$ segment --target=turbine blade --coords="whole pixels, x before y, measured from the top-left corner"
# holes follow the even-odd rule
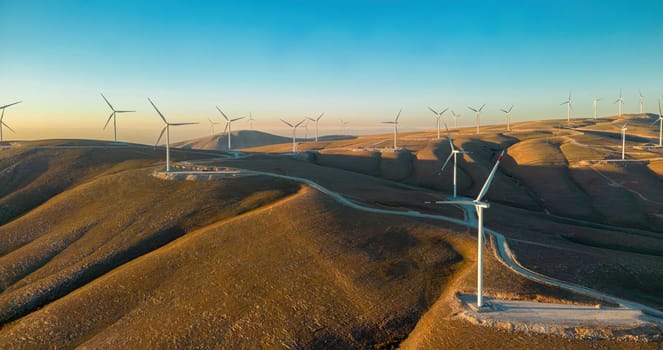
[[[225,133],[227,132],[229,127],[229,123],[226,123],[224,130],[224,134]]]
[[[282,122],[291,127],[294,127],[292,124],[282,119],[280,119]]]
[[[104,126],[102,130],[106,130],[105,129],[113,117],[113,116],[115,112],[112,112],[107,120],[107,121]]]
[[[395,122],[397,122],[401,114],[402,110],[402,108],[401,108],[398,113],[395,119]]]
[[[14,133],[16,132],[4,122],[1,122],[2,126],[3,125],[8,129]]]
[[[238,117],[240,118],[235,118],[230,120],[230,122],[232,122],[246,118],[247,117]]]
[[[23,101],[20,101],[16,102],[2,106],[0,106],[0,109],[4,109],[3,110],[8,107],[21,103]]]
[[[440,116],[446,112],[449,108],[446,108],[440,112]]]
[[[451,150],[454,151],[456,151],[455,150],[450,133],[449,129],[448,128],[446,123],[444,123],[445,128],[448,136],[448,140],[450,145]]]
[[[227,121],[229,121],[229,119],[221,109],[217,106],[216,107],[217,109],[226,120]]]
[[[480,111],[484,108],[486,104],[484,104],[479,108],[479,112]]]
[[[293,127],[295,128],[299,126],[305,121],[307,120],[305,119],[302,120]]]
[[[191,125],[195,125],[200,123],[198,122],[187,122],[183,123],[169,123],[170,126],[176,126]]]
[[[436,115],[439,115],[439,113],[435,111],[435,110],[430,107],[427,107],[430,111]]]
[[[423,203],[428,204],[461,204],[470,205],[474,205],[477,204],[471,201],[426,201]]]
[[[445,168],[449,161],[450,161],[454,154],[454,152],[452,151],[444,163],[440,170],[441,173]]]
[[[511,106],[508,111],[507,113],[510,113],[512,110],[514,106],[515,105],[511,105]]]
[[[168,127],[168,125],[166,125],[162,130],[155,144],[155,147],[158,146],[159,143],[165,132]]]
[[[168,124],[167,120],[166,119],[151,100],[148,96],[148,100],[150,103],[154,108],[157,112],[163,121],[167,124]]]
[[[113,107],[107,99],[103,94],[102,92],[101,95],[102,97],[111,109],[111,110],[115,111]]]
[[[479,112],[477,110],[469,106],[468,107],[469,109],[475,112]]]
[[[114,111],[117,113],[124,113],[137,112],[134,110],[124,110],[120,111]]]
[[[317,120],[310,117],[307,117],[305,118],[311,121],[315,121],[314,122]]]
[[[322,113],[317,117],[315,121],[318,121],[324,116],[325,112]]]
[[[493,180],[494,176],[501,161],[505,152],[504,148],[498,157],[496,162],[488,177],[481,190],[476,199],[476,201],[481,201],[487,192]]]

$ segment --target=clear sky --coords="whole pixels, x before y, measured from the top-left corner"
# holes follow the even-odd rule
[[[600,113],[614,115],[619,88],[624,89],[625,112],[638,112],[638,89],[646,96],[647,111],[653,111],[663,89],[663,0],[640,1],[377,1],[346,0],[324,1],[192,1],[0,0],[0,105],[24,99],[24,103],[8,108],[4,120],[18,132],[7,137],[21,139],[52,137],[112,138],[112,129],[100,130],[110,112],[98,93],[103,92],[118,108],[138,110],[119,117],[119,139],[153,144],[162,125],[147,101],[149,95],[171,121],[201,121],[200,126],[178,128],[173,134],[174,140],[209,134],[207,118],[219,118],[215,104],[232,116],[255,115],[255,128],[285,134],[277,118],[293,120],[325,111],[320,126],[322,133],[339,133],[339,117],[349,121],[353,132],[390,131],[378,122],[391,119],[402,106],[402,130],[433,128],[433,120],[425,106],[450,107],[465,116],[464,124],[472,124],[467,105],[488,104],[482,118],[488,123],[503,122],[499,109],[515,103],[513,118],[519,120],[565,117],[565,108],[559,105],[572,89],[575,115],[590,116],[593,96],[602,97]],[[248,128],[246,121],[233,128]]]

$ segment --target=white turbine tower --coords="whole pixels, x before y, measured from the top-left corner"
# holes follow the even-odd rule
[[[242,117],[231,119],[229,119],[221,109],[217,106],[216,107],[217,109],[225,119],[226,121],[227,134],[228,142],[228,150],[231,150],[231,133],[232,129],[231,128],[232,122],[246,118],[247,117]]]
[[[598,102],[599,100],[600,102],[601,98],[594,98],[593,101],[593,112],[594,110],[593,118],[595,119],[597,118]]]
[[[398,124],[398,120],[402,111],[402,108],[401,108],[398,113],[394,120],[395,121],[389,121],[383,122],[381,123],[388,124],[393,124],[394,136],[394,138],[393,147],[395,151],[397,148],[397,141],[398,127],[397,129]]]
[[[511,106],[508,110],[502,109],[500,109],[500,111],[504,112],[506,116],[507,120],[507,131],[511,131],[510,122],[510,118],[511,112],[514,106],[515,105],[511,105]]]
[[[148,96],[148,100],[154,108],[166,125],[162,130],[156,143],[155,146],[159,144],[160,141],[163,136],[164,132],[166,133],[166,172],[170,172],[170,154],[169,150],[170,138],[169,139],[170,131],[170,126],[178,126],[189,125],[200,124],[196,122],[184,123],[169,123],[164,116],[158,109]]]
[[[454,128],[457,128],[457,119],[462,116],[460,115],[462,114],[456,114],[452,109],[451,111],[454,121]]]
[[[625,158],[625,137],[627,129],[626,125],[627,127],[628,122],[626,122],[621,128],[622,143],[622,147],[621,158],[623,161]]]
[[[302,124],[306,119],[304,119],[298,123],[294,125],[288,122],[283,119],[280,119],[281,121],[292,128],[292,140],[293,144],[292,145],[292,152],[295,153],[297,152],[296,141],[296,128]]]
[[[640,90],[639,93],[639,105],[640,109],[639,113],[641,114],[644,113],[644,102],[645,96],[641,94],[643,93]]]
[[[453,198],[457,198],[457,154],[463,154],[470,153],[461,150],[457,150],[454,146],[448,127],[445,122],[445,129],[446,129],[450,146],[451,152],[449,156],[441,168],[440,173],[443,171],[450,160],[453,156],[454,161],[453,176]]]
[[[659,111],[659,115],[658,119],[654,120],[654,121],[651,125],[655,124],[658,121],[660,123],[659,128],[659,147],[663,147],[663,112],[661,106],[661,100],[659,99],[658,103]]]
[[[2,128],[5,127],[14,133],[16,132],[4,122],[4,117],[5,109],[8,107],[21,103],[23,101],[19,101],[13,103],[2,106],[0,106],[0,108],[2,112],[0,116],[0,142],[3,141],[3,137]]]
[[[221,124],[219,122],[215,122],[208,118],[208,120],[210,124],[210,129],[211,135],[214,135],[214,129],[215,125]]]
[[[255,120],[252,115],[252,114],[251,112],[248,119],[250,126],[250,130],[253,130],[253,123]]]
[[[569,92],[569,94],[568,99],[560,104],[561,105],[567,104],[567,124],[570,124],[570,121],[572,109],[572,103],[571,92]]]
[[[490,204],[482,201],[491,184],[497,170],[498,166],[502,159],[505,151],[503,149],[496,162],[476,199],[471,201],[467,200],[451,201],[441,201],[425,202],[429,204],[448,204],[473,205],[476,211],[478,220],[477,225],[478,236],[477,251],[477,305],[480,309],[483,305],[483,248],[483,209],[489,208]]]
[[[113,119],[114,137],[114,142],[117,142],[117,131],[116,114],[119,113],[123,113],[136,112],[132,110],[115,110],[114,108],[103,94],[101,94],[102,97],[108,105],[112,111],[103,128],[104,131],[111,119]]]
[[[343,119],[339,119],[341,126],[341,131],[342,133],[347,132],[347,125],[351,122],[344,121]]]
[[[618,116],[622,116],[623,100],[622,94],[622,90],[620,88],[620,93],[619,98],[614,102],[617,103],[618,103],[618,112],[619,110]]]
[[[435,115],[437,132],[437,138],[439,141],[440,137],[440,122],[442,115],[449,109],[447,108],[446,108],[440,112],[439,113],[430,107],[427,108]]]
[[[468,106],[469,107],[467,108],[476,113],[476,133],[479,134],[480,126],[480,115],[482,110],[485,106],[485,104],[483,104],[480,108],[476,109],[472,107]]]
[[[318,117],[314,119],[314,118],[307,117],[307,119],[314,122],[315,124],[315,142],[318,142],[318,124],[319,120],[323,117],[324,113],[323,111]]]

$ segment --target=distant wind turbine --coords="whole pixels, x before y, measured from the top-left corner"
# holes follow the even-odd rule
[[[350,122],[342,120],[344,119],[339,119],[341,126],[341,132],[343,133],[348,132],[347,127],[347,126]]]
[[[658,121],[660,123],[659,128],[659,147],[663,147],[663,112],[661,106],[661,102],[660,98],[658,102],[659,114],[658,119],[654,120],[654,121],[651,125],[655,124]]]
[[[483,242],[484,238],[483,217],[483,209],[489,208],[491,204],[482,201],[492,182],[496,172],[505,152],[503,149],[496,162],[476,199],[471,201],[467,200],[438,201],[426,202],[428,204],[449,204],[470,205],[474,205],[477,215],[477,233],[478,237],[477,250],[477,305],[480,309],[483,305]]]
[[[485,104],[483,104],[480,108],[476,109],[472,107],[468,106],[469,107],[467,108],[476,113],[476,133],[479,134],[480,130],[480,115],[482,110],[485,106]]]
[[[440,122],[442,115],[449,109],[447,108],[446,108],[440,112],[439,113],[430,107],[427,108],[435,115],[437,132],[437,138],[439,141],[440,137]]]
[[[102,97],[108,105],[112,111],[103,128],[104,131],[111,119],[113,119],[114,137],[114,142],[117,142],[117,133],[116,114],[119,113],[123,113],[136,112],[132,110],[115,110],[114,108],[102,93],[101,95]]]
[[[250,130],[253,130],[253,123],[255,120],[252,115],[252,113],[250,113],[248,121],[249,121],[250,125]]]
[[[324,113],[323,111],[318,117],[314,119],[314,118],[307,117],[307,119],[314,122],[315,124],[315,142],[318,142],[318,124],[319,120],[323,117]]]
[[[214,135],[214,131],[215,125],[221,124],[219,122],[215,122],[208,118],[208,120],[210,124],[210,129],[211,135]]]
[[[19,101],[13,103],[2,106],[0,106],[1,111],[2,109],[2,113],[0,116],[0,142],[3,141],[3,137],[2,128],[5,127],[14,133],[16,132],[4,122],[4,117],[5,109],[8,107],[21,103],[23,101]]]
[[[602,98],[594,98],[593,101],[593,108],[594,112],[593,117],[595,120],[597,117],[598,101],[602,100],[600,99]]]
[[[567,105],[567,123],[570,124],[570,121],[572,109],[572,103],[571,92],[569,92],[569,94],[568,99],[560,104],[561,105]]]
[[[454,128],[457,128],[457,119],[462,116],[460,115],[462,114],[456,114],[452,109],[451,111],[454,121]]]
[[[170,156],[169,147],[170,141],[169,137],[170,133],[170,126],[179,126],[200,124],[196,122],[184,123],[169,123],[164,116],[158,109],[148,96],[148,100],[154,108],[164,122],[166,126],[162,130],[156,143],[155,146],[158,145],[165,132],[166,134],[166,172],[170,172]]]
[[[625,137],[627,129],[626,125],[627,127],[628,122],[626,122],[621,128],[622,143],[622,147],[621,158],[623,161],[625,158]]]
[[[619,98],[614,102],[617,103],[618,103],[618,111],[619,111],[618,115],[621,116],[622,116],[623,100],[622,94],[622,90],[620,88],[620,93]]]
[[[443,171],[450,160],[453,156],[454,161],[453,176],[453,198],[457,198],[457,154],[463,154],[470,153],[460,150],[458,150],[454,147],[452,137],[445,122],[445,129],[446,129],[450,146],[451,152],[449,156],[441,168],[440,173]]]
[[[296,129],[307,119],[304,119],[298,123],[294,125],[283,119],[280,119],[281,121],[292,128],[292,143],[293,141],[292,148],[292,152],[295,153],[297,152],[296,141]]]
[[[640,114],[644,113],[644,102],[645,96],[641,94],[643,93],[640,91],[639,91],[639,100]]]
[[[511,106],[508,110],[502,109],[500,109],[501,111],[505,113],[507,120],[507,131],[511,131],[510,122],[510,118],[511,112],[514,106],[512,104]]]
[[[398,122],[398,120],[402,111],[402,108],[401,108],[398,113],[394,120],[395,121],[389,121],[383,122],[381,123],[388,124],[393,124],[394,136],[393,143],[393,147],[395,151],[397,147]]]
[[[231,128],[232,122],[246,118],[247,117],[242,117],[231,119],[229,119],[221,109],[217,106],[216,107],[217,109],[225,119],[226,121],[227,132],[228,144],[228,150],[231,150],[231,133],[232,129]]]

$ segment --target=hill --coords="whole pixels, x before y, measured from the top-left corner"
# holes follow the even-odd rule
[[[232,132],[231,137],[231,144],[233,149],[239,149],[263,146],[268,145],[290,143],[293,139],[259,131],[251,130],[241,130]],[[226,132],[209,136],[207,136],[191,140],[174,143],[172,146],[187,149],[216,150],[221,151],[228,150],[228,141]]]

